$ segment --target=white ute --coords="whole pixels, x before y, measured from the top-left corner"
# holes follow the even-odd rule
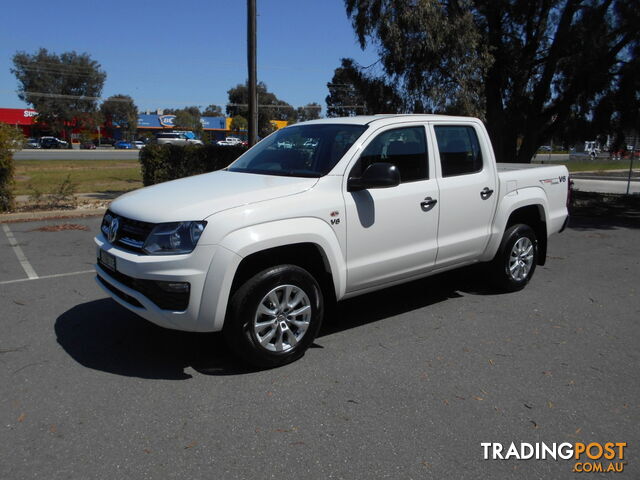
[[[149,321],[166,328],[200,332],[222,331],[233,350],[248,362],[264,367],[286,364],[302,356],[318,332],[326,304],[470,264],[486,261],[493,280],[504,291],[520,290],[529,282],[537,265],[544,265],[548,235],[562,231],[567,224],[568,172],[564,166],[496,164],[490,141],[482,122],[474,118],[431,115],[382,115],[314,120],[281,129],[261,141],[224,170],[160,184],[129,193],[114,201],[105,215],[97,238],[97,282],[115,301]],[[286,142],[291,148],[278,148]]]

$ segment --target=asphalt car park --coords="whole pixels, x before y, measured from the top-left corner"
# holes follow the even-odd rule
[[[101,219],[89,218],[3,224],[0,233],[0,383],[0,478],[528,478],[572,478],[573,460],[483,460],[481,442],[627,442],[625,468],[614,478],[639,478],[640,406],[640,327],[638,222],[574,218],[570,229],[550,239],[548,264],[538,268],[530,285],[520,293],[498,294],[489,288],[481,270],[467,268],[346,301],[328,319],[314,345],[300,361],[278,369],[259,371],[244,368],[227,350],[219,334],[191,334],[161,329],[144,321],[112,301],[96,285],[91,271],[96,251],[92,240]]]

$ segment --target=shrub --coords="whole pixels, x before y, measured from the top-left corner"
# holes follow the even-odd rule
[[[77,203],[75,195],[77,187],[78,186],[71,181],[71,174],[68,174],[66,178],[58,185],[53,193],[50,197],[50,201],[49,203],[51,206],[72,208],[76,207]]]
[[[171,180],[218,170],[226,167],[246,151],[245,147],[209,145],[202,146],[192,145],[183,146],[150,144],[141,150],[140,157],[143,184],[147,186]]]
[[[10,210],[14,208],[13,186],[14,176],[14,170],[13,149],[21,149],[24,143],[24,138],[21,132],[17,130],[13,127],[5,124],[0,124],[0,212]]]

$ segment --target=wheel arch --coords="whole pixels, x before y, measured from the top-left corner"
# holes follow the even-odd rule
[[[547,227],[544,207],[540,204],[533,204],[518,208],[511,213],[505,226],[505,230],[511,226],[517,224],[523,224],[527,225],[533,229],[536,235],[538,246],[538,265],[544,265],[546,261],[547,243]]]
[[[491,261],[497,252],[506,229],[516,223],[523,223],[528,225],[535,231],[538,241],[538,265],[544,265],[546,260],[549,217],[548,201],[544,189],[537,187],[527,187],[508,194],[502,197],[497,209],[492,228],[492,233],[483,257],[483,261]]]
[[[221,330],[223,325],[229,299],[234,290],[238,288],[238,284],[252,272],[259,268],[264,269],[275,264],[288,263],[300,266],[319,276],[317,280],[322,288],[327,300],[339,299],[345,294],[346,282],[346,263],[338,240],[332,228],[324,220],[304,217],[264,223],[247,227],[231,232],[220,241],[219,247],[233,256],[234,260],[221,268],[226,270],[223,275],[229,279],[217,293],[214,307],[215,325],[214,330]],[[220,275],[214,267],[208,274],[213,276]]]
[[[282,245],[257,251],[243,258],[237,268],[232,283],[229,298],[247,280],[256,273],[273,266],[285,264],[292,264],[300,267],[312,274],[321,287],[325,296],[329,295],[335,298],[335,286],[331,266],[324,250],[318,244],[310,242],[302,242]]]

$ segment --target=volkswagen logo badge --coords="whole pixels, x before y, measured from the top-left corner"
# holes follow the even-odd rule
[[[108,239],[110,243],[112,243],[116,240],[119,227],[119,221],[118,217],[114,217],[111,221],[108,228]]]

